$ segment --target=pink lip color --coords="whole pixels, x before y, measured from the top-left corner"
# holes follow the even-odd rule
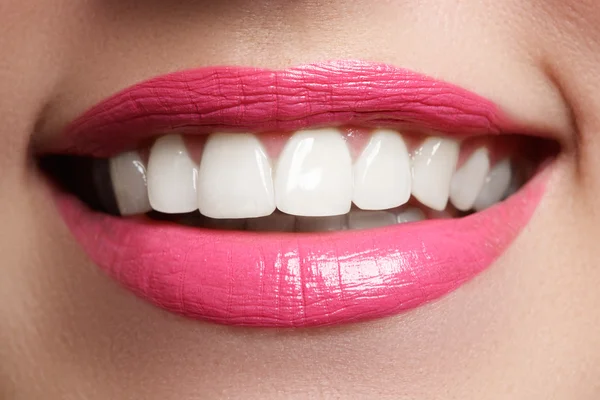
[[[56,193],[59,208],[68,226],[94,262],[128,289],[161,308],[190,317],[230,325],[294,327],[330,325],[393,315],[439,297],[455,289],[491,265],[528,222],[543,194],[547,173],[540,173],[514,196],[488,210],[462,219],[434,220],[371,230],[315,234],[268,234],[214,231],[114,217],[93,212],[67,194]],[[91,109],[69,127],[56,149],[80,154],[111,155],[165,129],[204,134],[218,129],[256,131],[288,130],[317,125],[408,126],[434,129],[445,134],[468,135],[502,133],[514,127],[491,102],[452,85],[387,65],[343,61],[276,71],[242,68],[214,68],[183,72],[156,78],[123,91]]]
[[[305,127],[347,125],[370,127],[415,127],[436,130],[445,134],[465,136],[481,134],[494,134],[521,129],[504,116],[493,103],[457,86],[435,80],[417,73],[388,65],[346,60],[327,63],[306,65],[279,71],[253,68],[225,67],[189,70],[155,78],[125,90],[94,107],[71,124],[52,151],[108,156],[125,149],[135,148],[141,141],[167,131],[195,134],[211,133],[217,131],[244,131],[249,132],[294,131]]]

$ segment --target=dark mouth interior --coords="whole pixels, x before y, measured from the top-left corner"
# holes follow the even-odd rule
[[[92,210],[116,216],[120,216],[112,186],[107,159],[101,159],[83,156],[52,154],[38,157],[40,170],[64,191],[74,195]],[[556,155],[560,149],[557,142],[541,138],[523,137],[526,145],[522,147],[521,153],[510,160],[516,167],[511,190],[505,198],[517,191],[533,177],[543,163]],[[154,211],[142,215],[128,218],[146,218],[151,220],[209,229],[226,230],[290,231],[289,225],[284,228],[276,223],[262,229],[255,228],[255,222],[260,222],[261,218],[251,219],[215,219],[206,217],[197,212],[181,214],[166,214]],[[473,214],[473,211],[464,212],[456,209],[450,204],[442,213],[430,210],[411,199],[405,207],[417,208],[421,210],[426,219],[459,218]],[[309,223],[305,227],[299,228],[297,222],[293,232],[302,232],[340,230],[331,221],[336,217],[295,217]],[[285,219],[289,215],[276,211],[270,216],[261,219]],[[350,212],[358,211],[354,204]]]

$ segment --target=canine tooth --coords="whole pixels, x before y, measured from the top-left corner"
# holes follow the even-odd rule
[[[184,141],[180,135],[168,135],[160,138],[155,142],[151,150],[148,165],[148,192],[150,203],[153,209],[157,211],[170,214],[191,212],[198,208],[196,187],[197,173],[197,167],[189,156]]]
[[[421,221],[426,219],[425,214],[421,210],[417,208],[412,207],[410,208],[401,210],[396,217],[396,223],[404,223]]]
[[[415,152],[413,156],[413,170],[412,193],[416,199],[426,206],[436,210],[442,210],[446,207],[448,200],[450,188],[450,182],[455,169],[458,158],[459,150],[459,145],[456,141],[443,138],[432,137],[425,140],[422,144]]]
[[[486,178],[483,186],[474,204],[474,208],[476,211],[480,211],[489,207],[502,200],[510,186],[512,174],[512,167],[510,161],[506,159],[500,162],[491,169]]]
[[[310,232],[333,231],[345,230],[347,226],[346,215],[336,215],[338,216],[314,217],[296,217],[296,232]]]
[[[348,227],[351,229],[368,229],[392,225],[396,224],[396,216],[390,212],[380,211],[363,211],[360,210],[356,211],[350,211],[348,218]]]
[[[397,207],[407,202],[411,193],[411,168],[409,154],[403,139],[397,132],[383,129],[374,132],[368,144],[354,165],[354,184],[353,201],[356,206],[364,210],[383,210]]]
[[[472,208],[475,201],[483,186],[490,167],[490,162],[487,149],[483,148],[479,148],[468,159],[455,173],[452,179],[450,189],[450,200],[457,209],[462,211],[466,211]]]
[[[146,168],[138,152],[133,151],[119,154],[109,160],[109,167],[111,179],[115,196],[120,213],[123,216],[143,214],[152,210],[149,202],[146,177]]]
[[[295,228],[296,217],[292,215],[286,214],[280,212],[276,212],[268,216],[257,218],[252,218],[247,220],[247,230],[252,231],[261,231],[284,232],[293,232]]]
[[[219,133],[210,135],[204,148],[203,154],[198,173],[198,206],[201,213],[211,218],[252,218],[266,216],[272,214],[275,209],[275,201],[271,165],[263,146],[255,136],[250,134],[233,134]]]
[[[275,194],[277,208],[285,213],[301,216],[330,216],[348,213],[351,205],[353,181],[352,176],[352,163],[350,154],[344,139],[337,129],[302,130],[298,132],[289,139],[280,155],[275,176]]]

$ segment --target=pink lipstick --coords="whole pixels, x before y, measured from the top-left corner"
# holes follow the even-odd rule
[[[311,233],[281,233],[233,232],[195,228],[137,218],[121,218],[95,212],[69,194],[54,190],[58,206],[66,224],[88,255],[102,270],[136,295],[163,309],[191,318],[223,324],[268,327],[301,327],[331,325],[392,316],[448,294],[490,266],[508,247],[530,219],[542,197],[548,172],[545,168],[516,193],[495,206],[463,218],[431,220],[367,230]],[[459,138],[517,133],[519,124],[506,117],[495,104],[459,87],[393,66],[356,61],[340,61],[323,64],[309,65],[278,71],[253,68],[215,67],[180,72],[154,78],[124,90],[95,106],[71,123],[47,152],[103,157],[140,147],[159,134],[207,135],[216,132],[288,132],[304,128],[342,126],[381,127],[424,132],[440,132],[445,136]]]
[[[517,126],[501,113],[495,104],[460,87],[436,80],[408,70],[387,65],[356,61],[337,61],[332,63],[306,65],[279,71],[253,68],[219,67],[185,71],[154,78],[124,90],[89,110],[69,126],[61,140],[55,144],[54,151],[101,156],[109,156],[123,149],[134,148],[143,140],[168,131],[190,134],[207,134],[215,131],[286,132],[308,127],[351,125],[355,126],[400,128],[417,126],[451,135],[469,136],[516,132]]]

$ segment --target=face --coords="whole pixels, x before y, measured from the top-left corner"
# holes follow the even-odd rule
[[[600,9],[594,1],[515,0],[505,1],[211,1],[105,0],[54,2],[4,0],[0,10],[0,115],[3,119],[0,194],[2,278],[0,284],[0,397],[13,399],[126,398],[162,399],[223,398],[459,398],[596,399],[600,391],[600,291],[599,250],[600,137]]]

